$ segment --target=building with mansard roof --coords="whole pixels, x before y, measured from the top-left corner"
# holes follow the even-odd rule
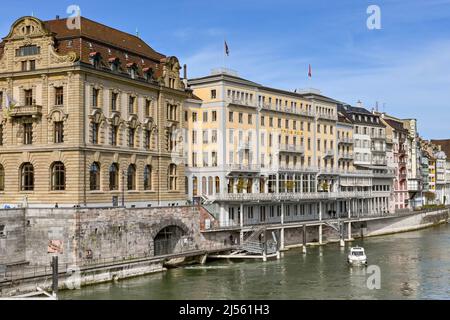
[[[180,77],[180,64],[177,58],[166,56],[154,50],[140,38],[82,17],[77,21],[59,19],[44,21],[34,17],[22,17],[15,22],[0,44],[0,148],[0,204],[39,206],[105,206],[115,205],[138,206],[181,205],[186,203],[182,144],[176,133],[183,127],[182,105],[190,95]]]

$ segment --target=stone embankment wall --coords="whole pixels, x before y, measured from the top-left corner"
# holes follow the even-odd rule
[[[96,260],[125,259],[133,259],[143,257],[150,257],[154,255],[154,238],[163,228],[174,225],[183,231],[182,241],[186,248],[195,249],[209,248],[213,242],[205,238],[200,231],[204,223],[205,218],[209,218],[207,212],[200,212],[199,207],[184,206],[182,207],[135,208],[128,209],[118,208],[60,209],[28,209],[0,210],[0,226],[4,226],[4,230],[0,239],[0,264],[10,264],[26,262],[30,265],[48,265],[53,254],[48,253],[49,243],[62,249],[58,255],[60,264],[73,264],[82,266]]]

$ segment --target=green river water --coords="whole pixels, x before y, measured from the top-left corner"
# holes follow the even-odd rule
[[[80,290],[64,291],[60,293],[60,299],[237,299],[450,299],[450,224],[445,224],[437,227],[406,233],[365,239],[347,243],[345,249],[339,248],[338,244],[330,244],[320,247],[309,247],[306,255],[299,248],[282,253],[281,260],[232,262],[224,260],[209,262],[203,266],[190,266],[152,275],[111,283],[85,287]],[[375,276],[368,267],[349,267],[346,262],[349,246],[362,245],[366,250],[369,267],[374,265],[380,269],[379,283],[379,289],[368,287],[367,282]]]

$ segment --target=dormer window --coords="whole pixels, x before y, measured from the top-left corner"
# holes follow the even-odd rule
[[[132,79],[135,79],[137,76],[137,67],[136,63],[128,63],[127,66],[128,73]]]
[[[154,71],[153,68],[147,67],[145,68],[143,68],[143,75],[145,80],[148,81],[152,80],[153,78]]]
[[[25,46],[21,47],[18,49],[16,49],[16,56],[19,57],[34,55],[36,55],[40,54],[40,47],[39,47],[35,45],[31,45],[29,46]]]
[[[99,68],[100,66],[101,54],[98,52],[91,52],[90,55],[90,61],[91,65],[95,67],[95,68]]]
[[[116,72],[119,70],[120,62],[119,58],[115,57],[111,58],[109,60],[111,71]]]

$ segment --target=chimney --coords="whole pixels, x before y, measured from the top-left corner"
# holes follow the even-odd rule
[[[58,15],[56,15],[56,20],[60,20],[60,16]]]

